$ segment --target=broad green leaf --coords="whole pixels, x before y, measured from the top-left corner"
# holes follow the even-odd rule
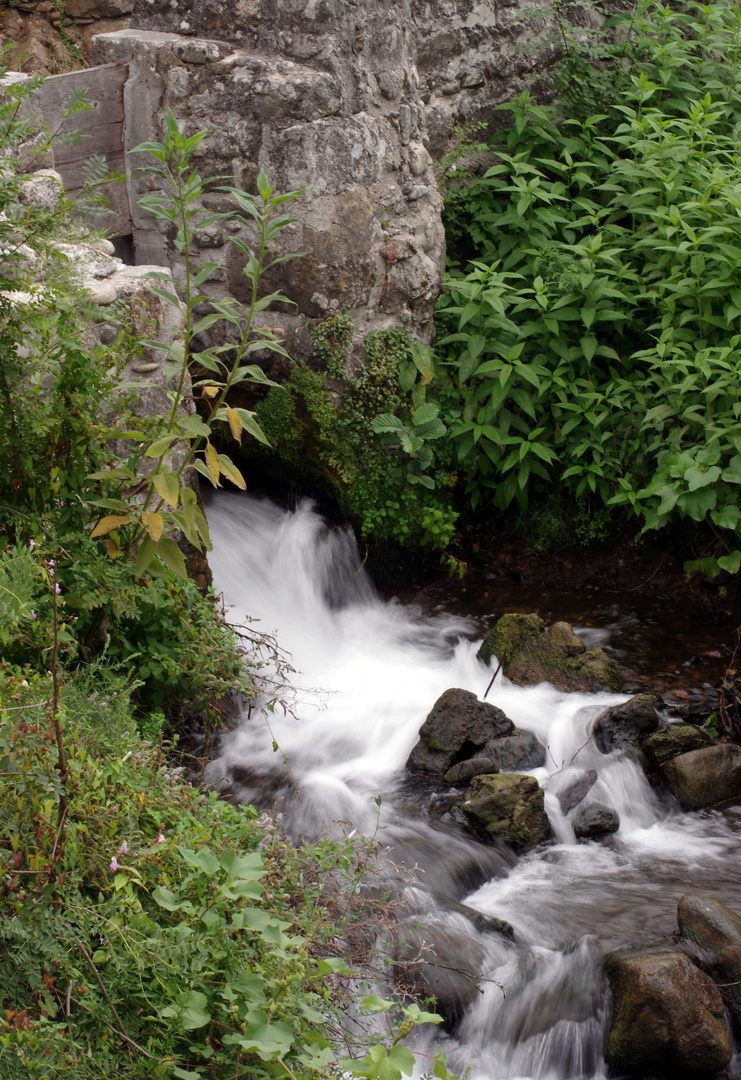
[[[207,848],[201,848],[197,852],[183,846],[178,846],[178,852],[187,864],[194,868],[200,869],[209,876],[214,876],[220,868],[221,864],[216,855]]]
[[[172,434],[161,437],[150,444],[150,445],[145,451],[146,456],[154,458],[158,458],[166,452],[177,438],[177,435]]]
[[[741,551],[736,550],[729,555],[718,557],[718,563],[719,567],[729,573],[733,574],[737,574],[741,568]]]
[[[175,542],[175,541],[167,537],[163,537],[156,545],[156,554],[166,566],[182,578],[187,580],[187,571],[184,556],[182,552]]]
[[[192,990],[180,996],[178,1003],[181,1009],[180,1021],[184,1030],[195,1030],[204,1026],[211,1021],[208,998],[200,992]]]
[[[241,490],[246,490],[246,483],[241,472],[226,454],[222,453],[218,455],[219,466],[222,474],[236,486]]]
[[[169,471],[165,472],[159,471],[152,475],[151,480],[157,493],[163,501],[174,509],[178,506],[180,491],[177,476],[173,473]]]
[[[715,482],[721,475],[721,469],[717,466],[713,466],[704,471],[694,465],[684,473],[684,478],[688,485],[689,491],[693,492],[699,489]]]
[[[138,578],[144,574],[151,563],[156,554],[156,546],[150,535],[147,535],[139,546],[135,566],[135,573]]]

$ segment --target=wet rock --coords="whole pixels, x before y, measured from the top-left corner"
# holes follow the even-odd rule
[[[741,746],[730,743],[721,743],[679,755],[663,766],[660,775],[661,781],[678,799],[684,810],[695,810],[714,805],[725,800],[741,798]]]
[[[576,836],[585,839],[592,839],[617,832],[620,824],[619,815],[615,810],[603,804],[595,802],[580,807],[576,812],[571,822]]]
[[[561,691],[593,691],[618,689],[621,681],[615,663],[599,648],[587,651],[586,646],[566,622],[558,622],[547,628],[541,618],[535,614],[509,614],[502,616],[485,638],[477,653],[477,658],[487,664],[493,655],[498,657],[507,678],[519,685],[531,685],[547,681]]]
[[[477,936],[460,918],[437,917],[425,914],[401,923],[395,930],[393,977],[399,990],[415,998],[434,999],[436,1008],[448,1025],[453,1025],[460,1019],[464,1011],[479,995],[479,985],[484,957],[484,950]]]
[[[514,730],[514,725],[501,710],[485,702],[480,702],[474,693],[460,689],[448,689],[436,702],[421,728],[419,741],[413,749],[407,762],[409,769],[442,775],[455,764],[473,756],[484,747],[489,740],[509,734]]]
[[[643,741],[642,748],[646,756],[646,762],[649,773],[654,773],[676,756],[693,751],[712,744],[712,740],[709,735],[696,726],[688,724],[676,724],[664,729],[657,731]]]
[[[499,772],[498,764],[493,757],[485,755],[479,755],[456,764],[444,774],[444,780],[450,784],[467,784],[476,776],[486,774],[495,774]]]
[[[485,755],[492,757],[499,768],[491,771],[520,771],[542,767],[545,763],[545,749],[534,733],[528,730],[516,728],[511,735],[488,741],[484,748]]]
[[[729,1063],[731,1056],[730,1036],[724,1018],[723,1001],[719,991],[705,974],[695,967],[684,953],[674,949],[661,947],[650,949],[627,949],[611,954],[607,959],[606,968],[613,995],[613,1013],[606,1054],[608,1064],[618,1073],[643,1073],[655,1067],[664,1076],[686,1073],[698,1075],[716,1073]]]
[[[533,732],[522,729],[515,729],[511,735],[489,740],[485,745],[482,753],[456,764],[444,774],[444,779],[450,784],[466,784],[476,775],[495,774],[501,771],[513,772],[541,767],[545,762],[545,749]]]
[[[544,793],[534,778],[526,775],[506,773],[497,775],[485,775],[475,777],[466,792],[461,807],[478,831],[491,838],[502,838],[518,853],[525,852],[551,837],[551,829],[544,807]]]
[[[642,694],[631,698],[623,704],[609,708],[597,718],[594,728],[595,743],[601,752],[607,754],[614,750],[632,748],[641,744],[644,737],[657,729],[659,725],[659,718],[657,710],[663,703],[658,694]]]
[[[598,774],[596,770],[588,770],[575,780],[558,795],[560,806],[563,813],[567,814],[582,801],[597,780]]]
[[[721,984],[721,992],[737,1027],[741,1028],[741,916],[715,899],[695,894],[686,894],[679,900],[677,912],[678,924],[681,935],[698,945],[708,959],[707,967],[714,978]]]
[[[435,896],[439,907],[444,910],[458,913],[468,920],[476,929],[480,933],[493,933],[502,934],[510,940],[515,941],[515,934],[511,925],[495,916],[483,913],[449,897],[439,895]]]

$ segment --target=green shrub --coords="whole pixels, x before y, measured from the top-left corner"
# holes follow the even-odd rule
[[[443,403],[472,505],[526,506],[533,484],[557,483],[565,499],[594,497],[606,504],[631,506],[647,528],[661,528],[672,515],[687,516],[716,538],[715,555],[701,564],[704,571],[738,570],[741,385],[741,223],[738,210],[741,33],[737,8],[726,0],[711,6],[689,5],[681,10],[646,3],[614,20],[635,37],[617,47],[625,66],[611,69],[614,86],[609,112],[585,117],[569,97],[567,115],[533,103],[527,93],[505,107],[515,122],[492,143],[498,159],[482,178],[466,178],[452,202],[456,229],[479,254],[464,272],[454,271],[440,307],[441,355],[453,378]]]

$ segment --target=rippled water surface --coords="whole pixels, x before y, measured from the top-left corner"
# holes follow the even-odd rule
[[[626,695],[563,694],[548,686],[517,688],[498,676],[488,698],[521,727],[533,730],[547,747],[546,766],[532,771],[546,791],[546,806],[557,841],[514,861],[464,835],[444,814],[452,791],[404,776],[404,765],[430,707],[446,688],[462,687],[483,696],[493,672],[475,658],[482,631],[480,619],[462,613],[459,598],[448,612],[438,596],[434,604],[379,600],[361,567],[351,534],[327,527],[307,502],[291,513],[245,495],[220,495],[209,503],[215,583],[236,622],[251,614],[265,632],[275,633],[294,665],[292,714],[264,716],[256,709],[222,748],[222,757],[211,765],[211,778],[225,777],[241,799],[282,805],[295,835],[314,835],[338,822],[370,834],[376,826],[377,796],[381,796],[381,825],[398,861],[418,865],[429,903],[453,895],[479,911],[507,921],[515,929],[515,944],[491,932],[480,937],[486,958],[482,990],[453,1035],[443,1036],[450,1067],[459,1074],[470,1067],[472,1080],[592,1080],[605,1076],[602,1055],[607,997],[599,962],[615,945],[664,939],[676,929],[676,899],[687,891],[702,891],[741,911],[741,869],[737,856],[741,819],[734,809],[685,814],[651,790],[638,764],[617,754],[601,755],[588,737],[597,714]],[[620,813],[621,828],[610,840],[577,844],[568,820],[561,813],[556,793],[585,769],[598,769],[598,780],[585,799],[609,804]],[[583,627],[586,642],[610,647],[611,628]],[[624,621],[616,614],[616,633],[624,650]]]

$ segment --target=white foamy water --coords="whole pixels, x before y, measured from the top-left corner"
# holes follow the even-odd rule
[[[307,502],[291,513],[245,495],[220,495],[209,502],[214,578],[235,622],[257,617],[261,631],[275,634],[295,668],[292,713],[252,711],[209,769],[209,779],[226,778],[241,798],[281,806],[296,834],[314,835],[338,822],[368,833],[375,829],[381,795],[381,823],[393,848],[422,867],[426,887],[448,894],[476,865],[478,880],[489,877],[465,902],[512,925],[515,945],[492,933],[482,935],[486,958],[482,991],[452,1035],[443,1036],[449,1066],[460,1074],[469,1067],[471,1080],[602,1080],[606,1000],[600,960],[609,949],[626,942],[659,940],[673,933],[677,898],[690,889],[710,894],[741,910],[741,868],[737,866],[738,827],[718,811],[684,815],[652,790],[637,763],[619,754],[601,755],[590,738],[595,717],[606,707],[625,699],[615,694],[564,694],[547,685],[520,689],[499,676],[487,697],[519,726],[534,731],[547,748],[545,766],[532,772],[546,790],[546,807],[557,839],[510,865],[457,830],[428,821],[427,806],[436,791],[410,791],[403,768],[427,713],[443,691],[456,686],[483,696],[493,671],[476,660],[476,624],[470,620],[379,600],[362,568],[350,533],[328,528]],[[560,810],[557,793],[588,769],[596,769],[599,778],[584,800],[605,803],[620,813],[620,831],[607,841],[576,844],[571,826]]]

